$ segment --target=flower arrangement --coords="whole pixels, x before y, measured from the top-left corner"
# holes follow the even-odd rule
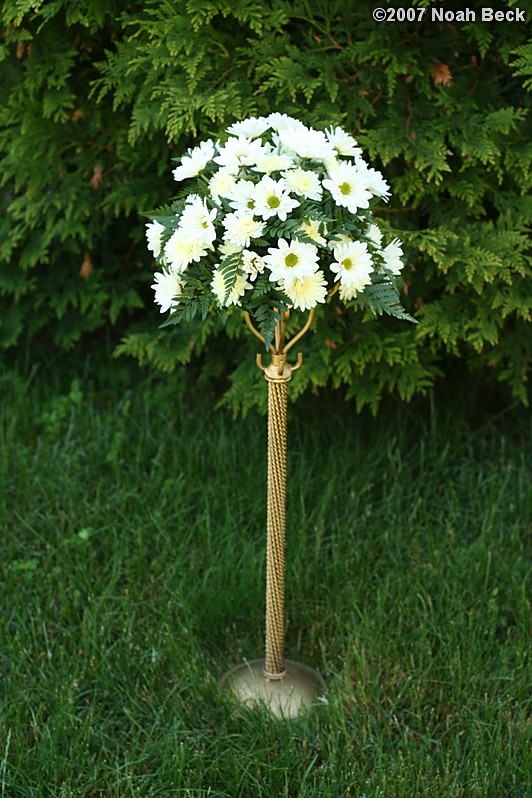
[[[368,166],[355,139],[340,127],[318,131],[285,114],[273,113],[266,117],[253,117],[231,124],[224,141],[204,141],[180,158],[172,176],[186,186],[171,203],[151,213],[146,232],[148,247],[161,267],[152,286],[161,312],[172,312],[166,324],[173,324],[201,313],[203,319],[212,307],[225,318],[225,309],[233,305],[240,306],[254,318],[268,349],[280,311],[292,309],[307,310],[327,301],[336,294],[345,305],[368,306],[374,311],[414,321],[401,307],[396,280],[403,267],[403,249],[397,237],[384,246],[382,233],[372,216],[372,207],[390,196],[389,186],[380,172]]]

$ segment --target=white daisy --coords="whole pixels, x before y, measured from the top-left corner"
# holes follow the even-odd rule
[[[254,252],[246,249],[244,249],[242,254],[243,256],[243,268],[250,280],[254,281],[258,275],[263,273],[266,264],[262,258]]]
[[[251,238],[260,238],[264,229],[264,223],[254,218],[253,213],[242,210],[227,215],[222,222],[226,230],[224,236],[224,240],[229,243],[242,247],[249,247]]]
[[[331,178],[323,180],[323,185],[331,194],[337,205],[345,207],[352,213],[356,213],[358,209],[368,208],[372,195],[368,189],[365,178],[354,165],[347,163],[340,163],[335,169],[330,172]]]
[[[233,187],[229,195],[229,203],[232,208],[236,210],[242,210],[250,213],[254,213],[255,203],[255,194],[256,184],[250,180],[240,179],[234,183]]]
[[[347,244],[352,242],[352,239],[348,236],[344,234],[333,233],[329,241],[328,245],[329,249],[333,250],[340,244]]]
[[[210,194],[213,199],[217,200],[221,197],[225,198],[229,196],[231,191],[235,184],[236,179],[233,173],[224,169],[219,169],[211,178],[209,182],[209,188]]]
[[[259,158],[256,163],[252,168],[255,171],[270,175],[273,171],[280,171],[288,169],[292,166],[294,162],[291,156],[286,153],[279,153],[274,150],[269,148],[265,155]]]
[[[362,150],[357,146],[357,141],[340,127],[332,128],[325,131],[326,138],[333,146],[338,155],[347,156],[359,156],[362,154]]]
[[[339,292],[339,296],[342,301],[353,299],[359,293],[363,291],[365,287],[371,283],[371,279],[369,276],[361,275],[358,280],[348,283],[344,283],[340,282]]]
[[[289,190],[308,199],[319,200],[322,198],[322,187],[318,176],[314,171],[297,168],[292,170],[283,172],[283,177]]]
[[[294,240],[288,242],[283,239],[278,239],[278,247],[267,248],[269,254],[264,257],[265,263],[271,271],[269,278],[270,281],[284,280],[287,286],[296,277],[301,278],[314,274],[318,267],[318,252],[315,246]]]
[[[225,239],[218,247],[218,251],[225,257],[233,254],[240,253],[244,250],[242,247],[228,242]]]
[[[327,141],[324,133],[307,127],[301,123],[298,125],[279,130],[279,139],[284,147],[288,150],[295,153],[301,158],[308,158],[316,160],[321,160],[334,157],[336,153],[331,143]]]
[[[166,228],[158,222],[154,220],[153,222],[146,225],[146,230],[147,246],[156,260],[159,256],[161,251],[161,237]]]
[[[340,161],[337,157],[332,157],[323,160],[323,164],[328,175],[330,177],[333,172],[338,168],[341,163],[345,163],[344,161]]]
[[[196,176],[201,172],[213,157],[215,150],[215,146],[211,139],[207,141],[200,143],[200,145],[189,151],[189,154],[182,157],[180,166],[173,170],[173,175],[176,181],[181,181],[187,178]]]
[[[164,254],[167,261],[173,269],[179,272],[183,272],[192,261],[198,261],[208,253],[205,245],[187,235],[187,233],[180,226],[172,235],[167,242],[164,249]]]
[[[291,127],[297,126],[301,124],[298,120],[283,113],[272,113],[266,118],[270,128],[276,132]]]
[[[318,244],[325,246],[327,243],[326,239],[322,236],[320,231],[323,223],[312,219],[306,220],[301,223],[300,228],[304,232],[314,241]]]
[[[404,265],[402,258],[404,255],[400,240],[396,238],[382,250],[381,254],[384,260],[385,268],[390,271],[395,275],[399,275]]]
[[[277,216],[281,221],[286,221],[287,216],[292,210],[300,205],[299,201],[293,199],[285,189],[285,180],[282,178],[277,181],[268,176],[264,176],[255,188],[255,202],[254,213],[262,217],[263,220],[267,220],[273,216]]]
[[[336,274],[335,281],[340,280],[340,285],[346,286],[353,285],[357,291],[371,282],[370,274],[374,271],[372,257],[365,242],[355,241],[348,242],[337,245],[334,250],[335,261],[330,266],[331,271]]]
[[[300,278],[298,277],[293,278],[288,284],[285,280],[281,282],[281,287],[288,297],[295,308],[302,310],[306,310],[315,307],[317,303],[324,303],[327,295],[327,289],[325,277],[322,271],[318,270],[314,274]]]
[[[192,238],[202,245],[211,248],[213,243],[216,238],[216,230],[214,224],[214,220],[217,215],[217,210],[213,209],[209,210],[204,199],[198,196],[191,202],[186,204],[180,219],[180,227],[188,237]]]
[[[382,198],[386,200],[390,197],[391,193],[389,185],[383,176],[381,172],[368,166],[366,162],[361,158],[356,158],[355,163],[356,167],[364,180],[368,190],[374,195]]]
[[[248,137],[240,136],[237,138],[233,137],[229,138],[224,146],[220,148],[218,156],[214,158],[214,162],[225,168],[232,173],[237,174],[241,167],[253,165],[265,154],[265,149],[260,140],[252,140]]]
[[[268,120],[264,117],[251,117],[234,123],[226,129],[228,133],[234,136],[242,136],[250,138],[255,138],[262,135],[269,127]]]
[[[218,268],[214,270],[212,279],[210,284],[212,291],[222,305],[227,306],[232,304],[237,305],[241,304],[239,300],[246,290],[253,287],[247,280],[245,275],[237,275],[236,281],[234,286],[230,293],[226,302],[224,302],[225,290],[225,284],[223,275],[220,269]]]
[[[177,298],[181,293],[182,285],[182,281],[175,272],[170,269],[166,270],[163,268],[162,272],[158,272],[154,274],[155,282],[151,287],[155,292],[155,302],[161,306],[160,312],[163,313],[169,310],[175,310],[179,302]]]
[[[365,232],[366,237],[369,238],[371,244],[375,247],[379,249],[382,247],[382,233],[377,225],[372,222],[368,227]]]

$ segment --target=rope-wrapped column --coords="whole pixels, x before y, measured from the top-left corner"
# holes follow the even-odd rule
[[[315,313],[313,307],[304,326],[289,342],[285,344],[285,325],[289,317],[289,311],[283,311],[275,323],[275,347],[270,343],[271,363],[267,368],[262,363],[262,354],[258,353],[256,357],[257,364],[268,383],[268,466],[267,511],[266,614],[266,630],[264,676],[270,680],[282,680],[286,675],[284,664],[284,600],[285,566],[284,554],[285,544],[286,480],[287,385],[293,374],[302,365],[302,354],[298,352],[296,364],[287,363],[287,353],[309,328]],[[243,317],[251,332],[265,345],[265,339],[253,326],[249,314],[246,310]]]
[[[270,379],[266,372],[265,376],[268,381],[268,475],[267,498],[267,552],[266,593],[266,624],[265,675],[270,678],[281,678],[284,674],[284,599],[285,565],[284,553],[285,545],[286,473],[287,392],[287,380]]]
[[[271,361],[267,366],[262,363],[262,353],[256,353],[256,362],[268,384],[267,536],[266,569],[266,602],[265,657],[240,663],[222,677],[221,685],[246,705],[267,705],[274,715],[280,718],[292,718],[312,707],[319,696],[325,693],[326,685],[319,673],[306,665],[284,658],[285,532],[287,467],[287,384],[302,363],[302,353],[297,352],[297,362],[288,362],[287,353],[309,328],[315,309],[311,309],[307,320],[302,329],[287,342],[285,338],[285,327],[289,317],[289,310],[276,312],[273,340],[268,340],[253,326],[249,313],[244,310],[244,319],[248,328],[270,352]]]

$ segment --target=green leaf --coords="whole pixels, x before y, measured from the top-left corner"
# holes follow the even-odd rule
[[[220,271],[223,277],[224,283],[224,293],[223,304],[226,304],[231,293],[235,286],[241,265],[242,261],[241,253],[234,253],[225,257],[220,264]]]
[[[361,307],[365,304],[374,313],[378,315],[387,314],[400,319],[409,321],[414,323],[418,323],[416,319],[406,312],[402,306],[397,288],[392,284],[388,278],[381,278],[378,282],[373,283],[365,289],[363,293],[357,299],[357,304]]]

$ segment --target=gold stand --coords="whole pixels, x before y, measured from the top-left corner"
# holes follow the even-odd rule
[[[290,312],[283,312],[275,328],[275,346],[270,346],[272,358],[269,366],[263,367],[261,354],[257,354],[257,365],[263,372],[268,384],[268,453],[266,619],[265,659],[245,662],[230,670],[221,680],[221,686],[242,702],[249,705],[265,704],[277,717],[292,718],[311,707],[326,690],[325,682],[319,673],[304,665],[284,659],[284,595],[285,573],[284,553],[285,545],[287,392],[287,383],[302,363],[302,354],[298,353],[296,365],[287,363],[287,351],[309,330],[314,314],[313,308],[302,330],[285,345],[285,328]],[[245,312],[245,321],[252,333],[264,343],[264,338],[252,325],[249,314]]]

